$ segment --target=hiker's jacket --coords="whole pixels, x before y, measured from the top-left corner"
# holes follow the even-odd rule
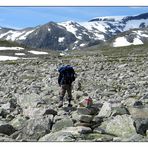
[[[64,69],[65,67],[66,70],[60,70],[63,72],[58,71],[61,73],[59,73],[58,82],[59,85],[70,84],[74,81],[75,81],[75,73],[72,67],[68,66],[62,67]],[[68,67],[68,71],[67,69]]]

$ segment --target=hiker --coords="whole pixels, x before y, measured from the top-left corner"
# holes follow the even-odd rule
[[[58,106],[59,108],[63,106],[63,102],[66,91],[68,95],[68,107],[72,107],[71,103],[72,97],[72,82],[75,81],[75,75],[76,77],[74,69],[69,65],[65,65],[67,66],[61,66],[63,67],[59,68],[58,73],[59,71],[58,83],[60,87],[59,98],[60,101]]]

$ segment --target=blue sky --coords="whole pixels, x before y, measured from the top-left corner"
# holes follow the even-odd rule
[[[18,28],[33,27],[39,25],[44,24],[50,21],[60,22],[65,21],[71,20],[75,21],[79,21],[79,22],[83,21],[87,21],[95,17],[104,16],[109,16],[128,15],[134,15],[142,13],[148,12],[148,7],[0,7],[0,26],[5,27]]]

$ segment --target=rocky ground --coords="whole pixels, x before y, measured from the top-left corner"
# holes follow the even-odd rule
[[[115,142],[120,141],[148,141],[148,67],[147,54],[136,54],[130,53],[120,56],[116,54],[100,51],[85,52],[76,52],[70,53],[64,56],[59,56],[29,60],[6,61],[0,63],[0,134],[0,141],[100,141],[111,141]],[[58,99],[59,87],[57,81],[58,74],[57,69],[62,64],[71,64],[74,68],[77,74],[77,78],[73,85],[73,99],[72,103],[73,107],[67,107],[67,102],[65,96],[64,108],[58,108],[57,106],[59,101]],[[83,107],[79,105],[80,102],[89,96],[93,99],[93,105],[90,107]]]

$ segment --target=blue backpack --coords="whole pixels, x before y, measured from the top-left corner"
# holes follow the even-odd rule
[[[71,84],[74,80],[75,82],[75,73],[73,67],[69,65],[65,66],[61,66],[63,67],[59,68],[59,70],[58,70],[60,74],[59,79],[60,82],[58,83],[63,84]]]

